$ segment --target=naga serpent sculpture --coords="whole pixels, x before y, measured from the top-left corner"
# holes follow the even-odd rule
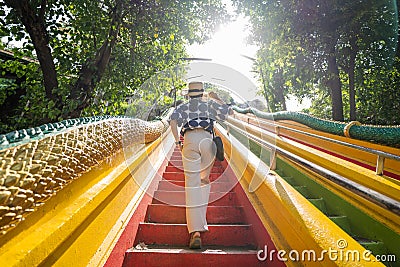
[[[248,113],[253,114],[257,117],[276,121],[279,120],[291,120],[305,125],[313,129],[329,133],[348,137],[395,147],[400,147],[400,126],[384,126],[362,125],[358,122],[354,121],[347,123],[320,119],[304,113],[298,112],[285,111],[273,113],[269,113],[263,112],[254,108],[242,108],[235,106],[233,108],[236,112],[244,114]]]
[[[4,234],[13,228],[37,207],[43,204],[65,186],[105,160],[114,155],[124,147],[125,142],[134,143],[147,143],[156,140],[168,127],[167,122],[162,120],[150,122],[123,116],[101,116],[66,120],[61,122],[43,125],[39,127],[11,132],[0,136],[0,233]]]

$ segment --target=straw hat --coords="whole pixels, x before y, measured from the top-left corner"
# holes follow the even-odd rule
[[[190,97],[194,97],[203,95],[204,91],[203,83],[201,82],[190,82],[188,86],[189,89],[187,95]]]

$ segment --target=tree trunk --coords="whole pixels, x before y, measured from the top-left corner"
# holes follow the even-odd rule
[[[355,121],[357,119],[356,112],[355,88],[355,61],[357,53],[357,49],[356,47],[355,40],[351,40],[350,60],[349,61],[349,69],[348,73],[349,77],[349,89],[350,115],[350,119],[351,121]]]
[[[332,104],[332,119],[338,121],[344,121],[343,111],[342,90],[339,75],[339,71],[336,59],[335,46],[333,43],[330,50],[329,48],[329,54],[327,59],[328,67],[328,80],[327,84],[330,89],[330,92]]]
[[[267,111],[270,112],[271,112],[271,107],[269,102],[270,102],[268,98],[268,92],[266,84],[266,80],[264,75],[264,71],[261,64],[259,63],[256,64],[259,66],[259,72],[261,76],[261,81],[262,83],[264,96],[266,101]]]
[[[79,117],[84,109],[89,106],[93,91],[97,85],[101,80],[110,60],[112,50],[115,46],[121,25],[122,19],[122,1],[117,1],[112,14],[112,18],[107,39],[103,43],[101,47],[97,52],[95,58],[86,62],[82,67],[77,81],[72,87],[69,99],[78,103],[77,109],[68,112],[63,116],[71,118]]]
[[[276,72],[274,76],[275,84],[276,88],[274,91],[276,102],[277,105],[280,106],[280,111],[286,111],[286,102],[285,98],[284,85],[283,71],[280,67]]]
[[[276,92],[276,97],[279,104],[281,108],[281,111],[285,111],[287,110],[285,97],[284,94],[284,86],[281,84],[280,84],[277,89]]]
[[[27,31],[33,43],[41,69],[43,74],[45,91],[48,99],[53,100],[57,107],[60,108],[61,104],[61,98],[53,92],[58,86],[57,73],[49,45],[49,40],[45,23],[45,11],[47,4],[46,0],[41,0],[41,6],[39,10],[39,14],[36,14],[36,9],[30,3],[30,1],[24,0],[5,0],[6,5],[14,10],[20,19]]]

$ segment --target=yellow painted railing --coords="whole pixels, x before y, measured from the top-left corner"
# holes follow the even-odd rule
[[[250,114],[242,115],[244,114],[235,113],[235,118],[277,133],[282,136],[287,136],[295,140],[312,145],[321,149],[325,149],[325,151],[328,147],[330,152],[343,156],[367,165],[373,166],[377,165],[377,155],[372,152],[366,150],[375,150],[400,156],[400,148],[395,148],[364,141],[315,130],[294,121],[272,121],[255,117],[254,115]],[[389,158],[384,159],[384,170],[390,172],[400,176],[400,162]],[[400,182],[387,177],[386,178],[400,184]],[[366,148],[365,150],[357,149],[356,146]],[[329,140],[337,141],[336,143]],[[347,143],[348,145],[343,145]]]
[[[166,128],[167,123],[163,121],[149,122],[132,118],[118,117],[85,124],[43,134],[34,138],[25,139],[0,149],[0,240],[39,207],[48,201],[69,184],[79,179],[81,175],[102,163],[103,161],[107,161],[122,149],[137,144],[141,144],[153,141],[159,137]]]
[[[281,137],[264,131],[259,128],[252,125],[244,124],[240,121],[232,119],[229,122],[240,127],[244,127],[246,131],[257,136],[261,136],[268,141],[288,151],[301,156],[305,159],[318,164],[323,167],[335,172],[360,184],[366,186],[391,198],[400,201],[400,184],[392,180],[389,180],[376,174],[372,171],[342,159],[332,156],[328,154],[291,140],[287,138]]]
[[[223,139],[227,158],[231,167],[236,174],[249,199],[270,235],[279,252],[275,251],[288,266],[298,266],[299,262],[291,259],[305,260],[308,266],[384,266],[380,263],[375,261],[375,258],[350,236],[329,219],[274,172],[271,172],[267,166],[231,135],[227,134],[220,126],[218,129]],[[256,190],[248,190],[255,184],[259,184]],[[354,255],[359,255],[360,257],[353,260]]]
[[[229,122],[241,128],[249,133],[262,138],[271,143],[289,152],[301,157],[326,169],[379,193],[396,201],[400,201],[400,184],[381,176],[375,174],[375,172],[364,168],[355,164],[301,144],[286,138],[275,135],[252,125],[244,124],[240,121],[230,118]],[[344,199],[364,212],[395,231],[400,234],[400,216],[379,205],[373,203],[361,196],[359,196],[341,186],[321,177],[316,177],[313,173],[310,177],[319,183],[329,188]],[[304,169],[305,172],[310,172]]]
[[[121,150],[111,158],[104,161],[99,165],[82,174],[79,178],[70,183],[33,212],[8,233],[2,236],[0,251],[0,266],[100,266],[106,261],[114,246],[129,220],[133,215],[140,201],[146,193],[147,188],[166,156],[164,151],[169,151],[173,144],[173,139],[171,133],[167,132],[153,142],[145,145],[139,150]]]

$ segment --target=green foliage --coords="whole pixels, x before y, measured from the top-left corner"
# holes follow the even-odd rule
[[[209,83],[205,83],[204,86],[206,92],[212,92],[216,93],[221,100],[225,103],[230,104],[235,104],[235,102],[230,92],[226,90],[224,90],[217,86]]]
[[[332,117],[332,113],[331,102],[328,94],[325,92],[319,90],[315,93],[317,94],[313,96],[312,100],[312,104],[310,108],[303,109],[302,111],[308,114],[310,114],[323,119],[329,119]]]
[[[17,86],[15,82],[16,82],[15,79],[10,79],[0,78],[0,105],[3,105],[7,98],[9,96],[15,91],[16,87]]]
[[[6,79],[4,78],[0,80],[0,111],[2,115],[0,121],[0,132],[4,133],[16,129],[25,128],[29,126],[56,120],[59,114],[58,110],[54,108],[54,102],[47,100],[45,94],[41,81],[42,81],[41,74],[36,63],[31,63],[21,62],[16,60],[1,61],[1,73],[12,76]],[[16,56],[22,57],[22,53],[15,53]]]
[[[185,64],[173,66],[150,77],[131,95],[127,99],[128,105],[126,115],[146,120],[151,120],[157,118],[168,109],[176,105],[183,100],[182,91],[186,86],[186,83],[183,79],[186,73]]]
[[[101,48],[106,42],[111,41],[110,32],[118,29],[116,43],[112,45],[110,58],[103,76],[84,77],[96,82],[93,91],[82,92],[89,101],[89,105],[82,111],[81,116],[92,115],[114,115],[125,114],[129,101],[133,96],[137,96],[148,105],[157,99],[162,102],[158,106],[171,106],[171,96],[160,97],[166,92],[170,92],[171,88],[166,87],[156,93],[154,88],[143,89],[142,84],[156,73],[180,63],[179,59],[186,56],[185,45],[195,42],[203,42],[209,38],[218,25],[229,19],[224,5],[218,0],[175,1],[157,0],[130,1],[126,0],[97,1],[80,0],[48,0],[44,15],[48,40],[56,66],[58,83],[57,94],[62,98],[61,111],[54,107],[54,103],[47,99],[43,87],[43,76],[35,70],[31,73],[23,72],[18,68],[11,70],[15,73],[19,72],[30,81],[21,85],[25,90],[12,117],[7,118],[7,130],[34,126],[46,121],[55,121],[63,119],[62,115],[79,108],[80,102],[70,97],[72,87],[82,75],[82,67],[94,61]],[[17,51],[25,56],[34,57],[33,43],[22,24],[21,19],[13,9],[6,8],[0,12],[0,37],[7,37],[5,47],[9,49],[14,41],[21,41],[22,45]],[[41,11],[40,5],[47,2],[28,1],[36,15]],[[0,91],[0,100],[13,88],[7,85],[7,90]],[[121,4],[123,8],[121,13],[114,13],[117,4]],[[121,18],[121,24],[112,24],[116,16]],[[0,0],[0,5],[5,6],[5,0]]]
[[[306,111],[325,118],[332,116],[332,107],[338,100],[332,92],[339,91],[340,101],[345,115],[345,119],[349,119],[350,87],[349,76],[355,73],[356,102],[360,120],[367,120],[377,111],[377,107],[371,104],[381,102],[374,97],[381,97],[390,91],[385,86],[388,70],[394,61],[397,44],[397,9],[393,0],[379,1],[368,0],[356,1],[335,0],[331,1],[314,1],[310,0],[300,1],[289,0],[279,1],[239,1],[233,0],[238,10],[249,17],[252,28],[251,40],[261,46],[257,56],[258,70],[262,71],[265,88],[262,92],[268,100],[272,111],[284,110],[286,97],[290,94],[300,99],[310,97],[313,101],[312,107]],[[394,123],[387,111],[386,119],[372,120],[370,122]],[[398,103],[394,96],[389,98]],[[352,66],[350,58],[355,58]],[[335,79],[339,81],[338,85],[334,83]],[[389,104],[393,108],[398,104]],[[379,110],[386,109],[380,106]],[[366,108],[370,108],[367,113]]]
[[[369,70],[364,73],[364,77],[368,77],[368,79],[363,79],[363,86],[361,86],[358,92],[358,111],[360,115],[360,121],[367,124],[396,125],[400,125],[400,66],[400,60],[397,56],[392,67],[382,68],[378,71]]]

